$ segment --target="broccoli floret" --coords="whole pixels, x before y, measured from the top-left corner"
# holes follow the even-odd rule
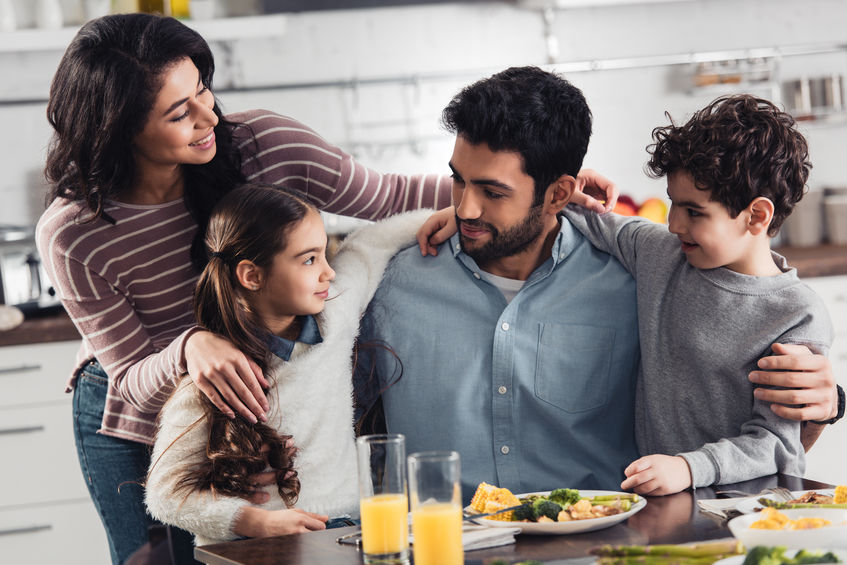
[[[524,520],[535,521],[536,517],[532,504],[525,503],[521,506],[513,511],[512,518],[513,521],[520,521]]]
[[[561,505],[548,499],[538,499],[533,504],[533,508],[537,519],[544,515],[554,521],[557,521],[558,514],[562,509]]]
[[[772,547],[762,546],[756,546],[749,550],[745,559],[742,565],[781,565],[785,559],[784,554],[786,548],[781,546]]]
[[[521,503],[526,503],[533,504],[538,500],[547,498],[542,495],[534,494],[523,497],[519,499]]]
[[[580,499],[580,495],[578,489],[572,489],[560,488],[554,490],[548,495],[548,499],[558,504],[564,508],[566,508],[575,503]]]
[[[798,565],[806,565],[820,563],[839,563],[840,560],[837,556],[830,552],[823,553],[804,550],[800,550],[792,559],[783,559],[783,563],[790,563]]]

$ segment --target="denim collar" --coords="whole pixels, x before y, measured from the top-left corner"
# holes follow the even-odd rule
[[[322,339],[317,322],[314,316],[310,315],[296,317],[302,323],[299,335],[294,341],[271,334],[266,335],[266,341],[268,346],[273,354],[284,361],[288,361],[297,341],[311,345],[321,343]]]

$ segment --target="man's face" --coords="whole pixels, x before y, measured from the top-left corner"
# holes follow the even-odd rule
[[[483,268],[490,261],[517,255],[525,250],[542,235],[544,227],[541,205],[534,206],[534,181],[523,169],[523,160],[519,153],[508,151],[493,152],[486,144],[473,145],[461,136],[457,136],[450,164],[453,174],[452,198],[455,207],[462,249]]]

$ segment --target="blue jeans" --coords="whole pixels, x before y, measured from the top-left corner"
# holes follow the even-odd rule
[[[98,362],[92,361],[80,370],[73,396],[74,433],[80,465],[90,494],[107,534],[112,561],[114,565],[122,564],[131,554],[148,541],[148,527],[156,522],[146,512],[143,487],[150,461],[150,448],[146,445],[97,433],[101,425],[108,387],[108,377]],[[175,544],[175,553],[193,562],[193,541],[191,535],[177,530],[174,534]]]

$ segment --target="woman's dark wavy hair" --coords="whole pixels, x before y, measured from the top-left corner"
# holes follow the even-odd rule
[[[442,113],[442,123],[449,132],[462,136],[474,145],[485,143],[494,151],[514,151],[522,155],[525,172],[535,181],[535,205],[540,204],[549,185],[564,174],[576,177],[582,166],[592,129],[592,114],[581,91],[559,75],[532,66],[510,68],[466,87],[455,96]]]
[[[92,220],[100,217],[112,221],[104,211],[105,202],[129,189],[135,175],[133,140],[143,129],[161,86],[162,73],[187,56],[198,68],[203,84],[211,89],[214,70],[213,56],[206,42],[199,34],[175,19],[149,14],[120,14],[106,16],[87,22],[79,31],[65,52],[52,81],[46,116],[54,131],[48,150],[45,174],[51,185],[48,201],[60,197],[83,202],[93,213]],[[212,209],[222,195],[245,180],[241,171],[241,156],[233,142],[233,131],[242,125],[227,122],[215,100],[213,110],[220,120],[215,129],[217,152],[209,163],[201,165],[183,165],[185,180],[185,203],[200,229],[192,247],[192,262],[200,269],[203,264],[202,236]]]
[[[251,308],[243,288],[237,281],[235,268],[240,261],[247,260],[266,270],[271,267],[274,256],[287,246],[289,233],[314,207],[295,194],[271,185],[249,184],[235,189],[223,197],[211,215],[205,237],[205,245],[209,258],[195,289],[194,310],[199,326],[227,338],[258,365],[266,375],[273,356],[266,341],[269,331],[260,318]],[[296,449],[285,444],[292,437],[280,434],[272,427],[263,423],[252,424],[240,418],[230,419],[221,413],[198,388],[197,394],[204,408],[204,418],[210,423],[204,463],[179,481],[179,487],[191,490],[210,490],[232,496],[244,496],[254,491],[249,476],[265,470],[267,464],[276,472],[278,492],[288,506],[293,505],[299,492],[300,483],[293,465]]]
[[[724,205],[734,219],[757,197],[768,197],[774,204],[774,215],[767,234],[774,237],[797,202],[802,198],[811,167],[806,139],[795,127],[795,120],[769,101],[745,94],[721,97],[697,112],[682,126],[675,125],[670,115],[666,114],[672,124],[652,130],[654,143],[647,148],[651,156],[647,166],[648,175],[657,178],[679,171],[690,173],[698,189],[710,192],[710,199]]]

